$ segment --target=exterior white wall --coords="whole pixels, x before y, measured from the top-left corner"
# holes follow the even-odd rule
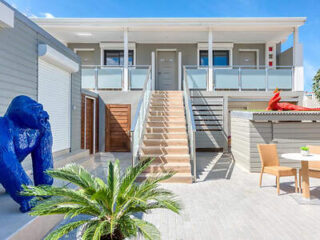
[[[4,3],[0,2],[0,28],[3,27],[3,28],[7,27],[12,28],[14,27],[14,11],[5,5]]]
[[[303,98],[303,106],[305,107],[314,108],[318,108],[320,107],[320,103],[316,98],[313,92],[312,95],[305,95]]]
[[[294,90],[297,91],[304,91],[304,75],[303,56],[303,46],[301,43],[297,43],[299,44],[296,44],[296,48],[294,52],[294,67],[295,65],[294,74]]]

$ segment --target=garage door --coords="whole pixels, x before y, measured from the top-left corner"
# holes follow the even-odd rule
[[[42,104],[45,110],[49,113],[51,126],[53,135],[53,152],[54,152],[70,148],[70,142],[71,112],[71,74],[51,64],[39,59],[38,78],[38,101]]]

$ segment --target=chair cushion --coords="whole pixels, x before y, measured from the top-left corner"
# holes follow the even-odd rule
[[[292,176],[296,175],[296,169],[294,168],[283,166],[267,166],[269,167],[264,167],[264,172],[267,173],[274,175],[285,176]]]

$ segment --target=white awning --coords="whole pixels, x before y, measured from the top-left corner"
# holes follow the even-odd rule
[[[60,68],[70,73],[77,72],[79,71],[79,64],[71,59],[67,57],[53,48],[46,44],[39,44],[38,47],[38,54],[39,58]]]
[[[302,26],[307,19],[303,17],[275,18],[271,18],[119,18],[62,18],[48,19],[32,18],[35,22],[51,34],[60,40],[67,43],[88,43],[111,42],[123,42],[123,29],[127,29],[130,42],[143,43],[190,43],[207,42],[208,38],[208,30],[212,29],[214,42],[254,43],[276,42],[285,41],[295,28]]]

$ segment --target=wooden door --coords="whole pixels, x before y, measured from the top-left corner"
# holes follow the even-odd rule
[[[106,124],[105,122],[106,130],[106,147],[105,145],[106,152],[130,152],[130,139],[131,117],[131,104],[107,104],[106,107]]]
[[[94,152],[94,144],[95,146],[95,152],[98,152],[98,103],[98,99],[86,96],[87,95],[82,95],[82,103],[81,124],[81,148],[84,149],[89,149],[91,154],[95,153]],[[96,113],[96,121],[94,124],[94,116]],[[94,142],[94,137],[96,138]],[[96,133],[94,134],[95,129]]]

